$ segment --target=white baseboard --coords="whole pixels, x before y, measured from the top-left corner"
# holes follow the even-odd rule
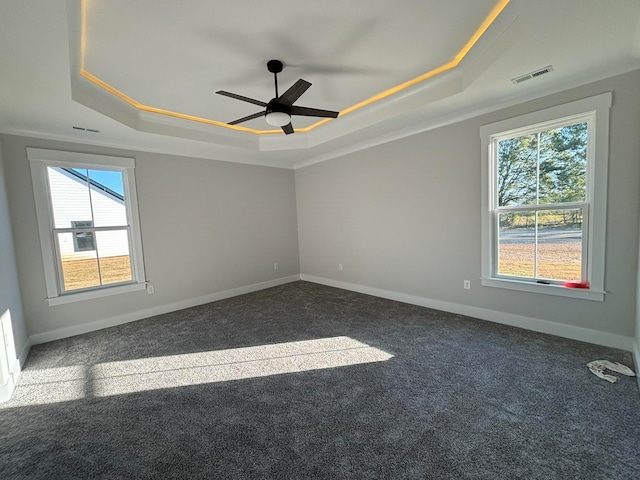
[[[123,324],[154,316],[200,305],[224,299],[273,287],[300,280],[299,274],[289,276],[245,286],[181,301],[140,310],[126,314],[99,320],[94,322],[32,335],[30,339],[32,345],[40,344]]]
[[[557,336],[599,345],[633,351],[635,342],[633,338],[555,322],[476,307],[437,300],[356,284],[305,274],[300,274],[301,280],[325,285],[406,303],[463,315],[497,323],[508,325]],[[636,353],[636,366],[638,358]]]
[[[640,338],[636,338],[634,342],[633,348],[634,362],[634,370],[636,374],[636,378],[638,385],[640,391]]]
[[[463,315],[480,319],[571,339],[625,350],[633,352],[636,369],[640,369],[640,345],[633,338],[555,322],[476,307],[448,302],[407,294],[305,274],[300,274],[258,283],[181,301],[141,310],[127,314],[108,318],[85,324],[32,335],[21,355],[20,365],[23,365],[30,346],[102,329],[178,310],[208,303],[300,280],[307,281],[388,299]]]
[[[11,372],[7,379],[7,380],[4,384],[0,384],[0,403],[8,401],[11,397],[15,388],[17,380]]]
[[[7,382],[0,386],[0,403],[7,401],[10,399],[17,384],[23,367],[25,363],[30,349],[32,345],[31,340],[28,338],[26,343],[17,359],[15,359],[14,363],[9,373]]]

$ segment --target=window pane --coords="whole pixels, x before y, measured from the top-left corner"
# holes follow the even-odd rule
[[[75,250],[77,252],[84,251],[88,251],[95,250],[95,245],[94,236],[93,232],[79,232],[74,234]]]
[[[68,232],[57,234],[58,246],[60,254],[62,271],[62,281],[64,290],[68,291],[99,286],[100,282],[98,264],[95,251],[74,252],[74,246],[73,233]]]
[[[72,221],[81,220],[92,221],[91,205],[87,180],[87,170],[56,167],[47,167],[55,229],[56,228],[68,228],[72,226]]]
[[[587,127],[587,123],[583,123],[550,130],[540,133],[539,204],[574,202],[581,202],[585,201],[586,183]]]
[[[535,253],[535,213],[531,212],[520,212],[516,213],[499,213],[498,260],[498,274],[503,275],[526,277],[534,277]]]
[[[531,134],[524,136],[498,141],[497,186],[498,206],[536,204],[537,174],[537,134]]]
[[[92,231],[79,231],[73,234],[74,242],[74,251],[77,252],[95,250],[95,246],[94,235]],[[85,228],[89,228],[93,226],[93,221],[71,221],[72,228],[76,228],[80,229]]]
[[[109,231],[101,231],[95,232],[98,250],[100,266],[100,272],[103,285],[132,281],[128,234],[128,230],[111,230]]]
[[[558,280],[581,281],[582,271],[582,209],[572,209],[568,210],[538,211],[538,245],[537,250],[538,278],[542,278]]]
[[[96,227],[112,226],[127,226],[127,222],[124,198],[123,179],[122,172],[116,171],[94,170],[89,170],[88,174],[91,181],[91,198],[94,222]]]

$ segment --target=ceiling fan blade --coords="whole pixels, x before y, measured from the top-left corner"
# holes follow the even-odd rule
[[[286,135],[295,133],[291,123],[288,124],[282,127],[282,129]]]
[[[298,68],[302,70],[306,73],[328,75],[365,75],[369,76],[374,75],[378,76],[390,74],[389,72],[378,68],[365,67],[347,66],[342,66],[319,64],[291,64],[287,63],[287,68]]]
[[[263,111],[235,120],[231,122],[228,122],[228,125],[234,125],[263,116],[265,115],[265,111]]]
[[[317,117],[336,118],[340,113],[336,111],[325,110],[299,106],[291,106],[290,111],[290,115],[306,116]]]
[[[264,107],[268,106],[265,102],[247,97],[224,91],[218,91],[215,93],[232,98],[250,103]]]
[[[289,88],[284,94],[278,97],[277,102],[282,105],[291,106],[312,84],[303,79],[299,79],[296,83]]]

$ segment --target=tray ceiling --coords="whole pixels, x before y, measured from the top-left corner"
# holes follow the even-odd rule
[[[322,159],[490,108],[531,98],[640,67],[640,3],[635,0],[576,0],[527,2],[523,0],[456,0],[449,2],[423,0],[328,2],[300,2],[288,0],[230,2],[147,0],[57,0],[35,3],[12,0],[0,5],[0,61],[5,67],[0,75],[0,132],[31,134],[87,142],[286,167]],[[222,89],[267,102],[274,96],[272,75],[266,70],[266,61],[276,58],[286,63],[278,78],[281,93],[300,77],[314,84],[295,104],[340,111],[342,115],[331,121],[293,116],[294,135],[285,136],[259,118],[229,129],[226,122],[260,111],[260,107],[214,94]],[[511,79],[551,64],[554,72],[517,86]]]

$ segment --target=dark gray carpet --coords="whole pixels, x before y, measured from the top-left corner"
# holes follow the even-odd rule
[[[640,400],[635,379],[621,376],[615,385],[591,375],[585,364],[593,359],[607,359],[633,366],[630,353],[521,330],[460,316],[303,282],[283,286],[47,344],[33,346],[14,398],[0,408],[0,479],[132,478],[193,479],[329,478],[334,479],[640,479]],[[394,356],[386,361],[105,396],[97,396],[90,377],[79,375],[99,364],[317,339],[346,336]],[[59,394],[76,398],[47,404]],[[66,378],[70,390],[59,388]]]

